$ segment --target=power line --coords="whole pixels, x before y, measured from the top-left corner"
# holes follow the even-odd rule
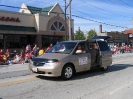
[[[83,14],[88,15],[86,16],[90,16],[94,18],[94,17],[84,12],[78,10],[74,8],[71,8],[77,11],[82,13]],[[110,24],[114,24],[116,23],[105,22]],[[104,21],[104,20],[103,19],[103,21]]]
[[[40,3],[46,4],[50,4],[51,3],[47,3],[42,1],[31,0],[27,0],[30,1]]]
[[[130,5],[125,2],[126,1],[120,0],[126,5],[127,5],[126,9],[127,8],[131,11],[133,11],[133,10]]]
[[[119,26],[115,25],[102,22],[91,19],[82,17],[81,16],[73,15],[72,16],[83,19],[91,21],[102,24],[113,26],[122,28],[126,28],[128,27]],[[24,8],[23,8],[12,6],[4,5],[0,5],[1,6],[13,8],[23,9],[28,10],[30,9]],[[61,14],[65,14],[64,13],[52,12],[49,13]],[[42,10],[44,11],[41,12],[50,12],[48,11]],[[33,9],[35,11],[39,11],[41,10],[37,10]],[[67,15],[68,15],[68,14],[67,13]]]
[[[125,4],[130,8],[132,7],[123,0],[120,0]],[[131,10],[133,10],[132,8]]]
[[[93,5],[83,0],[79,0],[81,1],[85,3],[85,4],[89,4],[89,5],[101,10],[105,11],[106,12],[114,14],[119,16],[128,17],[129,19],[129,16],[126,16],[115,13],[111,12],[106,10]],[[130,18],[131,18],[131,17],[130,16]]]
[[[67,6],[66,5],[66,10],[71,3],[73,1],[71,0]]]
[[[81,17],[76,15],[72,15],[72,16],[83,19],[87,20],[98,23],[107,25],[112,26],[123,28],[127,28],[129,27],[125,27],[116,25],[105,23],[98,21],[86,18]]]
[[[129,11],[131,11],[129,8],[124,5],[123,6],[122,2],[117,1],[119,0],[115,0],[111,1],[113,0],[107,0],[113,3],[114,5],[114,3],[121,7],[122,9],[123,7],[124,6],[124,10],[127,9]],[[125,1],[123,1],[123,2],[124,2]],[[122,1],[122,0],[121,0],[121,1]]]

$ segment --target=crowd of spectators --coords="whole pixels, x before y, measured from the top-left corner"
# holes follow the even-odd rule
[[[23,49],[18,52],[16,50],[10,51],[7,49],[6,50],[4,53],[3,49],[0,49],[0,64],[9,64],[7,65],[14,64],[21,64],[28,63],[30,59],[38,56],[44,54],[45,50],[42,48],[37,47],[36,43],[33,48],[32,46],[31,48],[31,46],[32,45],[28,44],[25,49]],[[49,46],[48,49],[46,50],[49,50]]]
[[[35,43],[34,47],[31,47],[31,46],[29,43],[23,51],[23,49],[18,52],[16,50],[10,51],[7,49],[6,50],[4,53],[3,49],[0,49],[0,64],[9,64],[7,65],[14,64],[23,64],[29,62],[29,60],[33,58],[43,54],[50,49],[52,49],[50,48],[54,45],[51,44],[48,46],[46,50],[42,49],[44,48],[39,48]],[[117,46],[119,45],[109,45],[110,49],[111,49],[112,55],[119,54],[128,53],[132,53],[133,51],[133,46],[127,45]]]
[[[128,53],[132,53],[133,51],[133,46],[129,45],[123,45],[121,46],[115,45],[111,46],[110,47],[112,54],[112,55],[119,54]]]

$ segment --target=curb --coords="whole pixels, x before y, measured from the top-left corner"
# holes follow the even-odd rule
[[[112,64],[116,64],[125,62],[129,61],[133,61],[133,57],[132,59],[129,59],[121,61],[112,62]]]
[[[23,65],[24,65],[24,66],[29,64],[30,63],[27,63],[23,64],[17,64],[5,65],[0,65],[0,67],[5,67],[12,66]]]

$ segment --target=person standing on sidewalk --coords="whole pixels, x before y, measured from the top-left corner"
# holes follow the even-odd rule
[[[38,48],[36,44],[35,45],[33,48],[33,57],[37,57],[38,53]]]
[[[39,55],[43,55],[44,54],[44,50],[45,49],[41,48],[38,53]]]
[[[26,47],[26,52],[30,52],[31,50],[31,45],[29,43]]]
[[[50,44],[49,48],[48,46],[47,48],[45,52],[46,52],[52,48],[53,44]]]
[[[4,54],[3,50],[1,48],[0,53],[0,63],[3,64],[4,62],[3,58]]]

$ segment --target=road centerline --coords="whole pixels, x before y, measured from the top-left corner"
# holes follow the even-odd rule
[[[0,83],[0,87],[12,85],[14,84],[18,84],[27,82],[39,80],[40,79],[36,77],[32,77],[30,78],[24,79],[12,81],[3,83]]]

